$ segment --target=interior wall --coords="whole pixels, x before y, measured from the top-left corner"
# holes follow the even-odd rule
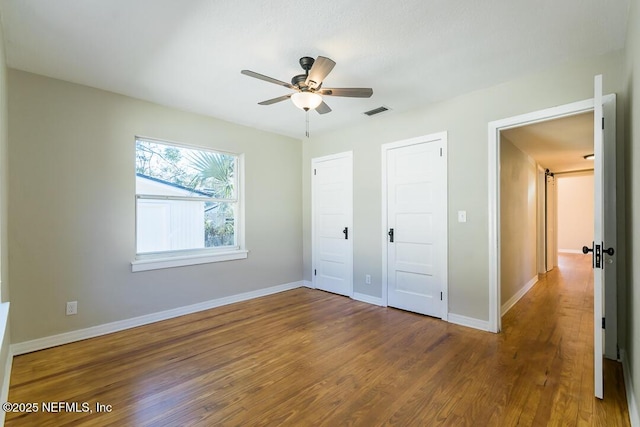
[[[581,248],[586,245],[590,247],[593,240],[594,208],[594,176],[592,171],[580,173],[556,175],[558,223],[557,231],[558,235],[558,252],[582,253]]]
[[[537,173],[537,165],[530,157],[519,149],[507,138],[501,135],[500,142],[500,235],[501,241],[500,280],[501,304],[503,305],[524,289],[532,279],[537,279],[537,187],[536,183]]]
[[[8,171],[9,167],[8,154],[8,104],[7,81],[7,69],[5,60],[4,41],[3,30],[0,23],[0,281],[1,285],[0,290],[1,302],[9,301],[8,259]]]
[[[625,86],[624,96],[625,102],[625,127],[624,131],[625,151],[624,159],[626,199],[626,232],[627,286],[620,298],[626,310],[624,321],[621,325],[626,324],[625,334],[623,344],[626,355],[626,362],[630,370],[631,385],[635,393],[636,409],[640,407],[640,171],[640,30],[637,24],[640,20],[640,7],[638,0],[632,0],[628,20],[628,30],[625,51],[625,71],[623,79]]]
[[[374,297],[382,297],[381,274],[382,245],[384,234],[381,225],[381,144],[448,130],[448,152],[449,272],[449,312],[484,321],[489,320],[488,203],[488,122],[593,97],[593,77],[597,74],[604,74],[604,93],[620,92],[621,51],[572,62],[505,83],[407,112],[391,111],[369,118],[360,124],[341,130],[311,137],[304,141],[302,161],[303,183],[304,278],[310,281],[312,268],[311,260],[310,167],[311,158],[351,150],[354,154],[354,291]],[[458,223],[457,210],[467,210],[467,223]],[[371,284],[365,284],[365,274],[371,274]]]
[[[8,217],[7,212],[8,200],[8,119],[7,72],[4,48],[5,44],[3,31],[0,18],[0,284],[0,304],[0,387],[2,387],[2,397],[7,398],[4,394],[4,383],[8,384],[9,377],[4,375],[11,375],[5,368],[10,360],[10,346],[11,342],[9,316],[9,307],[8,252]],[[0,415],[0,425],[4,420],[4,411]]]
[[[301,189],[300,176],[301,142],[297,140],[83,86],[9,69],[9,156],[11,160],[9,203],[9,242],[12,253],[9,261],[12,305],[11,324],[14,343],[131,318],[259,289],[300,281],[302,277]],[[247,259],[133,273],[130,264],[135,258],[135,134],[245,154],[245,202]],[[65,316],[65,301],[78,301],[78,315]]]

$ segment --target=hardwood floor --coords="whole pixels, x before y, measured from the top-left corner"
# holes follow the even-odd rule
[[[40,413],[7,413],[6,426],[116,425],[121,426],[235,425],[250,426],[275,425],[313,426],[438,425],[473,426],[629,426],[629,420],[620,363],[605,362],[605,400],[593,398],[592,343],[592,296],[589,258],[578,255],[561,256],[561,267],[545,277],[503,318],[503,333],[486,333],[399,310],[378,307],[315,290],[298,289],[63,346],[15,357],[9,398],[11,402],[38,402]],[[93,413],[71,412],[43,413],[42,402],[67,402],[88,403]],[[111,412],[96,413],[96,403],[113,406]]]

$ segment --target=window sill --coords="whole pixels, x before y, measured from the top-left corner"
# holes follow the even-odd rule
[[[233,250],[233,251],[214,253],[157,258],[136,260],[131,262],[131,268],[132,272],[136,272],[177,267],[234,260],[246,259],[248,255],[248,250]]]

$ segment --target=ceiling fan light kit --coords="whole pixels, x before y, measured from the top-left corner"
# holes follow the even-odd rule
[[[291,99],[294,105],[302,110],[307,111],[315,109],[323,102],[322,97],[318,94],[313,92],[305,91],[301,91],[303,92],[298,92],[291,95]]]

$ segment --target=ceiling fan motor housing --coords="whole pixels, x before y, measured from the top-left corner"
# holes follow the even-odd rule
[[[299,62],[302,69],[308,72],[312,67],[315,61],[315,59],[311,57],[305,57],[307,56],[300,58]]]
[[[292,85],[293,85],[301,89],[307,87],[306,83],[305,82],[307,77],[306,74],[301,74],[293,77],[291,80]]]

